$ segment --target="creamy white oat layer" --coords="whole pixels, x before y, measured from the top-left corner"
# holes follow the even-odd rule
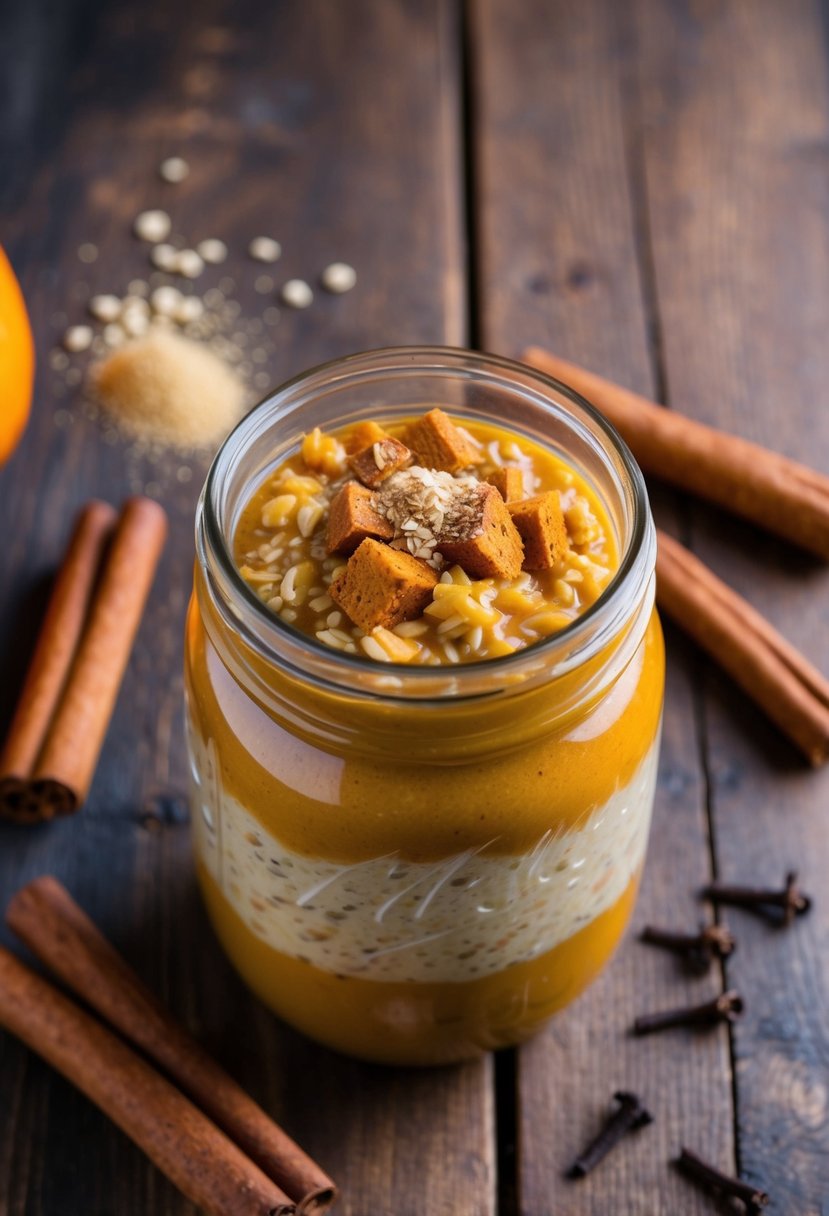
[[[325,971],[383,981],[461,981],[483,976],[546,953],[617,902],[642,865],[647,840],[658,756],[658,737],[629,785],[617,791],[577,832],[543,835],[529,854],[519,857],[496,855],[485,846],[435,863],[413,864],[390,855],[351,865],[312,860],[288,850],[233,798],[219,789],[214,747],[191,738],[193,828],[197,855],[242,920],[257,937],[281,953],[304,960]]]

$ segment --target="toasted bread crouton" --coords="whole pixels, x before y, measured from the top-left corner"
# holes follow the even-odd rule
[[[384,436],[348,458],[348,464],[362,483],[370,488],[375,488],[390,476],[410,463],[412,454],[408,447],[392,436]]]
[[[482,483],[474,486],[447,519],[444,531],[437,537],[437,549],[449,563],[457,563],[472,578],[500,577],[509,579],[517,576],[522,568],[523,554],[521,539],[508,510],[496,487]]]
[[[366,538],[350,557],[345,568],[331,584],[329,590],[332,599],[358,627],[368,634],[379,625],[389,630],[401,622],[420,616],[432,597],[432,591],[438,580],[437,571],[405,552],[394,549],[371,538]]]
[[[388,437],[387,432],[376,422],[370,420],[357,423],[347,432],[344,438],[344,447],[348,455],[353,455],[363,450],[377,442]]]
[[[508,503],[508,509],[525,545],[523,568],[529,571],[551,568],[564,558],[569,548],[567,531],[558,491],[550,491],[522,501]]]
[[[329,554],[335,553],[350,555],[367,536],[384,542],[392,539],[394,532],[393,525],[374,509],[372,491],[355,481],[349,481],[344,484],[331,501],[328,520],[326,545]]]
[[[470,441],[441,409],[435,408],[408,426],[404,435],[405,441],[415,454],[416,462],[426,468],[454,473],[473,464],[480,463],[483,458],[478,448]]]
[[[524,495],[524,484],[522,470],[516,466],[504,466],[497,469],[487,476],[486,481],[497,489],[504,501],[508,503],[521,500]]]

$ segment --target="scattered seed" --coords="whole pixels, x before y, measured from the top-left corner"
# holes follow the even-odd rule
[[[121,302],[115,295],[104,294],[93,296],[88,305],[88,310],[93,317],[103,322],[109,322],[117,320],[121,311]]]
[[[177,254],[175,261],[175,271],[184,277],[192,279],[200,276],[204,269],[204,261],[196,251],[192,249],[186,249]]]
[[[172,245],[166,244],[159,244],[154,246],[150,254],[150,259],[153,265],[158,269],[169,272],[175,270],[178,258],[178,252]]]
[[[346,263],[335,262],[325,268],[321,276],[321,283],[325,290],[334,294],[341,294],[350,290],[355,286],[357,278],[355,269]]]
[[[159,174],[161,178],[169,183],[175,184],[184,180],[188,175],[190,171],[188,163],[182,158],[177,156],[166,158],[159,166]]]
[[[126,334],[131,337],[136,337],[145,334],[149,328],[150,324],[150,319],[147,314],[135,309],[129,309],[122,313],[120,320],[120,324]]]
[[[266,322],[271,325],[277,324],[280,318],[280,313],[279,309],[273,306],[269,306],[264,310],[263,317]]]
[[[84,263],[89,264],[94,263],[98,257],[98,250],[97,246],[91,243],[84,243],[79,246],[77,253],[79,260]]]
[[[258,261],[268,263],[272,263],[277,261],[281,255],[281,246],[279,242],[269,237],[261,236],[253,239],[249,244],[248,251],[251,257]]]
[[[122,344],[126,336],[125,330],[119,324],[111,323],[105,326],[102,332],[103,339],[107,346],[114,347]]]
[[[201,299],[195,296],[189,296],[181,298],[173,314],[175,320],[180,324],[186,324],[200,318],[204,312],[204,307]]]
[[[254,283],[254,288],[257,293],[262,294],[268,294],[274,289],[274,279],[269,275],[258,275]]]
[[[313,302],[313,293],[308,283],[300,279],[291,279],[284,284],[281,291],[281,300],[288,306],[295,309],[305,309]]]
[[[65,380],[68,385],[75,385],[81,382],[82,374],[80,367],[70,367],[65,374]]]
[[[181,293],[177,288],[167,285],[156,288],[151,295],[150,300],[154,313],[173,318],[184,300]]]
[[[146,297],[149,291],[149,287],[146,281],[141,279],[133,279],[128,285],[128,295],[132,297]]]
[[[85,350],[89,348],[93,339],[93,332],[90,326],[79,325],[70,327],[64,334],[63,343],[66,350],[72,353],[77,353]]]
[[[228,252],[226,244],[221,240],[214,238],[207,238],[198,243],[196,250],[205,263],[212,264],[221,264],[226,260]]]
[[[139,214],[134,221],[134,233],[140,239],[156,244],[165,240],[171,231],[171,221],[169,215],[161,210],[147,210]]]

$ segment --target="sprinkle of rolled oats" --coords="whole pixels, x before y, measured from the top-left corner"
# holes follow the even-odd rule
[[[157,269],[168,272],[173,271],[176,265],[178,253],[174,246],[162,243],[154,246],[150,254],[150,259],[152,263]]]
[[[93,339],[93,332],[90,326],[83,325],[73,326],[66,330],[63,339],[64,348],[71,353],[77,353],[86,350],[91,346]]]
[[[357,278],[355,269],[346,263],[336,262],[326,267],[323,271],[321,277],[321,283],[324,289],[330,293],[341,294],[350,290],[355,286]]]
[[[248,247],[249,255],[255,260],[267,263],[275,263],[280,257],[282,252],[280,243],[272,238],[264,236],[253,238]]]
[[[121,302],[117,296],[109,294],[100,294],[92,297],[88,304],[88,312],[96,319],[103,322],[111,322],[117,320],[121,312]]]
[[[159,176],[168,183],[175,184],[182,182],[188,175],[190,171],[188,163],[182,158],[178,156],[171,156],[162,161],[159,167]]]
[[[281,291],[281,298],[284,304],[294,309],[303,309],[309,307],[313,301],[313,292],[308,283],[300,279],[291,279],[284,284]]]
[[[140,239],[155,244],[162,242],[167,238],[171,230],[171,220],[167,213],[158,209],[141,212],[135,219],[133,228],[135,235]]]
[[[226,260],[228,252],[226,244],[222,241],[216,238],[206,238],[198,243],[196,247],[197,252],[204,262],[213,265],[217,265],[222,263]]]

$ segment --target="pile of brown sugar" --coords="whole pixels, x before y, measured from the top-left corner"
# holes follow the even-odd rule
[[[132,437],[183,451],[190,451],[214,446],[222,440],[241,415],[245,397],[244,386],[223,361],[206,346],[165,330],[156,330],[117,349],[92,369],[92,384],[101,403],[121,430]]]

